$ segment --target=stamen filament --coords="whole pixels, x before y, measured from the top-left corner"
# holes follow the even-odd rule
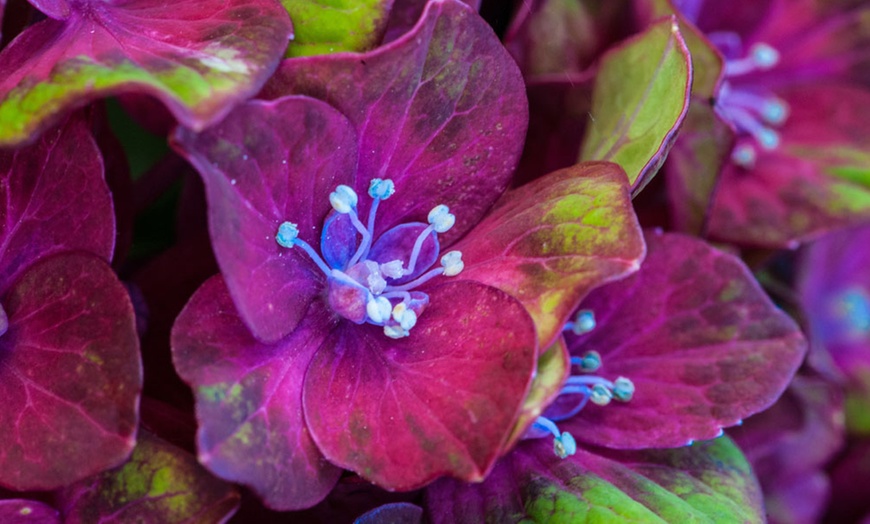
[[[320,256],[308,243],[301,239],[297,238],[293,240],[293,247],[298,246],[302,248],[316,264],[326,276],[331,276],[333,271],[323,260]]]
[[[408,267],[404,270],[404,274],[408,275],[414,272],[417,261],[422,249],[423,244],[428,235],[434,231],[434,225],[430,225],[423,230],[416,240],[413,248]]]
[[[427,272],[415,279],[405,284],[398,286],[387,286],[386,291],[390,292],[399,291],[408,291],[415,288],[431,279],[444,273],[444,267],[438,267]]]
[[[348,214],[352,223],[363,238],[358,249],[349,262],[347,267],[351,267],[357,263],[365,255],[371,240],[372,236],[370,232],[362,223],[359,219],[355,210],[352,208]]]

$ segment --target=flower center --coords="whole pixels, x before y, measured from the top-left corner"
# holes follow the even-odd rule
[[[870,297],[864,289],[859,286],[855,286],[848,289],[837,296],[833,303],[833,312],[844,329],[848,338],[854,340],[859,340],[867,337],[870,332]]]
[[[441,266],[430,270],[437,259],[440,250],[437,235],[448,231],[456,221],[446,205],[438,205],[428,214],[428,224],[418,223],[401,224],[383,233],[377,241],[373,239],[375,219],[379,202],[389,198],[396,192],[392,180],[372,179],[368,193],[373,200],[366,225],[362,223],[356,211],[358,197],[352,188],[341,184],[328,196],[334,211],[325,221],[321,238],[322,257],[306,242],[298,238],[299,231],[296,224],[287,221],[281,224],[275,237],[278,244],[286,248],[300,247],[316,264],[328,279],[327,302],[338,315],[359,324],[366,323],[383,326],[386,336],[397,339],[407,336],[429,303],[429,295],[414,289],[439,275],[454,276],[461,272],[464,266],[460,251],[450,251],[441,257]]]
[[[787,103],[766,89],[748,84],[745,80],[748,75],[769,70],[779,64],[780,54],[776,49],[766,43],[756,43],[744,54],[740,36],[730,32],[720,32],[707,35],[726,58],[724,69],[724,79],[714,106],[715,111],[735,128],[740,135],[730,157],[733,163],[750,170],[755,164],[758,148],[765,150],[774,150],[779,146],[780,136],[776,129],[787,120],[789,112]]]
[[[555,423],[577,415],[590,402],[600,406],[607,406],[613,399],[622,402],[630,402],[635,390],[634,385],[630,379],[621,376],[612,381],[594,374],[602,365],[602,357],[595,350],[586,352],[582,357],[571,357],[571,365],[579,369],[579,374],[570,376],[556,399],[532,425],[523,438],[540,438],[550,435],[554,436],[554,454],[563,459],[576,453],[576,441],[570,433],[560,431]],[[593,312],[589,310],[581,310],[576,316],[574,321],[567,323],[564,329],[579,335],[587,333],[595,328],[595,321]]]

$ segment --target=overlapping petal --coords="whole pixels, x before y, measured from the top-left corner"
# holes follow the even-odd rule
[[[199,134],[183,129],[176,134],[177,142],[186,156],[200,172],[205,182],[209,204],[209,225],[214,250],[226,282],[242,317],[258,339],[270,342],[278,340],[294,330],[324,285],[324,276],[301,249],[286,250],[274,240],[281,222],[290,221],[298,225],[302,239],[314,246],[320,246],[320,231],[330,209],[329,194],[340,184],[353,184],[357,163],[357,136],[345,117],[324,103],[307,97],[287,97],[273,102],[250,102],[243,105],[213,130]]]
[[[0,145],[16,145],[34,140],[38,133],[55,123],[63,113],[99,97],[126,92],[149,94],[163,101],[181,123],[200,130],[224,117],[234,104],[254,94],[274,70],[285,49],[292,28],[286,12],[276,0],[184,0],[170,4],[153,0],[127,0],[109,3],[96,0],[74,2],[42,0],[34,3],[51,17],[28,28],[0,53]]]
[[[534,327],[522,305],[504,292],[473,282],[461,280],[427,288],[431,303],[407,339],[389,340],[377,326],[344,326],[333,332],[315,354],[305,380],[303,396],[307,424],[316,443],[330,461],[353,470],[380,485],[395,489],[413,489],[446,474],[472,481],[481,480],[495,460],[528,390],[536,355]]]
[[[421,220],[435,205],[446,204],[457,216],[456,226],[443,236],[447,245],[471,228],[507,187],[521,149],[528,118],[522,78],[516,66],[487,24],[459,0],[435,0],[428,2],[421,19],[412,31],[390,44],[365,54],[312,57],[285,61],[261,93],[264,97],[275,98],[290,94],[303,94],[324,100],[347,116],[358,132],[360,158],[354,189],[364,195],[372,178],[390,178],[403,196],[382,202],[378,216],[388,217],[377,224],[376,234],[411,219]],[[364,217],[368,204],[361,202],[360,211]]]
[[[771,303],[741,261],[690,237],[652,233],[646,236],[649,253],[639,272],[623,280],[598,289],[583,302],[583,308],[595,312],[597,326],[592,332],[578,337],[567,335],[569,349],[576,357],[592,349],[600,352],[603,364],[597,375],[628,377],[637,388],[631,401],[602,407],[590,405],[574,418],[560,422],[560,427],[585,442],[620,449],[682,446],[692,441],[717,437],[724,427],[739,423],[742,419],[771,405],[782,393],[804,357],[805,342],[797,325]]]
[[[4,400],[0,423],[6,429],[0,433],[0,484],[21,490],[56,488],[116,465],[124,460],[133,449],[138,419],[138,403],[142,380],[133,310],[126,291],[105,261],[91,254],[65,253],[44,258],[31,266],[4,292],[1,301],[9,320],[9,330],[0,337],[0,395]]]
[[[172,332],[173,357],[176,369],[183,379],[193,386],[197,401],[199,461],[222,478],[248,485],[261,495],[268,506],[283,510],[309,507],[325,497],[338,479],[340,470],[327,462],[313,441],[304,421],[302,399],[303,379],[313,354],[326,337],[335,321],[318,302],[292,335],[276,344],[265,344],[255,339],[237,313],[222,278],[214,276],[200,288],[179,316]]]
[[[110,193],[103,178],[103,160],[83,118],[73,115],[62,125],[43,136],[38,143],[22,149],[0,152],[0,195],[0,289],[5,289],[29,266],[43,257],[64,251],[79,250],[91,252],[108,262],[111,258],[115,240],[115,220]]]
[[[559,171],[507,193],[480,224],[454,247],[462,251],[466,266],[463,276],[501,289],[520,300],[535,320],[539,339],[542,344],[550,344],[561,331],[563,324],[582,298],[593,288],[631,273],[638,268],[645,252],[642,235],[631,207],[626,176],[616,163],[587,162]]]

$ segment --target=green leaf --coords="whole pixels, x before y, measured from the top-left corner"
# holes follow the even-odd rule
[[[618,163],[625,169],[632,186],[632,192],[635,196],[655,173],[664,161],[688,109],[692,80],[691,62],[688,50],[679,31],[675,17],[670,17],[651,25],[648,29],[605,54],[595,83],[589,128],[581,148],[580,160],[604,160]]]
[[[286,52],[286,57],[308,56],[348,51],[359,52],[368,50],[376,46],[382,38],[393,2],[393,0],[280,0],[290,15],[294,25],[295,38],[289,45]]]
[[[613,451],[599,448],[594,452],[582,447],[571,457],[560,459],[553,453],[551,438],[523,441],[513,452],[502,459],[482,484],[463,484],[453,481],[438,483],[427,489],[426,500],[432,524],[474,522],[599,524],[650,523],[708,524],[765,523],[761,491],[747,461],[737,446],[727,436],[715,440],[697,443],[689,447],[661,450]]]
[[[94,522],[110,523],[137,522],[171,523],[194,522],[223,522],[237,510],[240,498],[238,493],[230,484],[212,476],[196,462],[194,456],[144,430],[140,430],[139,440],[130,459],[126,464],[67,487],[61,493],[59,502],[67,523]]]

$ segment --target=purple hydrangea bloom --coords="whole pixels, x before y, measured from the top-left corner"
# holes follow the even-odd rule
[[[675,448],[723,435],[721,430],[771,405],[784,390],[804,356],[805,344],[797,325],[769,301],[740,260],[689,237],[652,233],[647,236],[648,254],[639,272],[593,291],[584,301],[574,320],[566,325],[567,371],[570,376],[559,381],[551,394],[552,402],[523,435],[524,441],[502,459],[490,477],[480,485],[464,485],[454,480],[442,480],[427,489],[427,506],[432,522],[471,521],[497,517],[512,521],[550,508],[556,515],[576,517],[600,504],[615,508],[623,518],[658,515],[692,515],[695,510],[661,494],[662,487],[688,499],[697,491],[713,493],[720,489],[712,477],[727,483],[723,470],[708,478],[703,471],[713,467],[704,456],[706,452],[723,453],[730,443],[707,444],[673,453],[640,451],[651,448]],[[742,492],[747,498],[729,509],[735,516],[750,511],[759,501],[752,481],[745,466],[746,471],[725,499]],[[601,494],[621,490],[629,499],[597,497],[586,491],[598,486]],[[565,500],[554,507],[545,503],[564,493]]]
[[[696,74],[694,107],[686,127],[670,156],[668,181],[678,226],[729,242],[770,247],[794,246],[799,242],[833,228],[855,223],[870,216],[870,198],[863,175],[870,165],[867,153],[870,135],[862,116],[870,110],[870,92],[865,84],[868,60],[866,30],[861,29],[869,7],[808,0],[777,0],[739,2],[727,5],[701,0],[670,1],[678,11],[686,31],[693,34],[690,42]],[[642,0],[640,4],[664,4]]]
[[[271,508],[305,508],[325,497],[344,467],[389,489],[413,489],[443,475],[478,481],[490,470],[518,417],[534,373],[539,347],[555,340],[567,316],[588,289],[636,269],[645,249],[630,205],[625,174],[615,164],[591,163],[553,174],[529,186],[505,193],[526,131],[526,103],[520,74],[487,25],[462,3],[446,0],[429,3],[419,24],[401,39],[368,54],[287,60],[264,94],[275,100],[247,102],[213,130],[198,135],[184,129],[176,135],[179,146],[204,177],[208,198],[211,236],[222,275],[209,281],[195,294],[175,324],[172,343],[176,368],[197,394],[199,459],[217,475],[251,485]]]

